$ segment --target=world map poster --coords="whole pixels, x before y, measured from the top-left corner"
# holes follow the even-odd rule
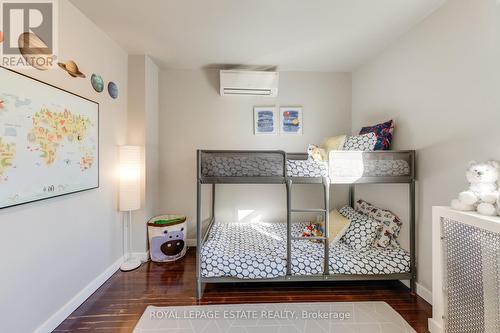
[[[99,182],[98,104],[92,101],[7,69],[0,67],[0,209],[11,206],[99,187]]]

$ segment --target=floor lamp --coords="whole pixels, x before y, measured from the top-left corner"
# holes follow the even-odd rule
[[[119,146],[120,175],[119,198],[119,210],[128,213],[124,216],[123,239],[125,260],[120,268],[123,271],[130,271],[138,268],[141,264],[140,260],[131,256],[130,251],[131,237],[132,211],[140,209],[141,205],[141,146]]]

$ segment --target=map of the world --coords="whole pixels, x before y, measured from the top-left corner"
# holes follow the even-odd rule
[[[97,187],[98,183],[98,104],[89,100],[6,69],[0,67],[0,208],[11,206]]]

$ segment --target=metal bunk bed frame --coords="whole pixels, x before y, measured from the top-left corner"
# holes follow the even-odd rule
[[[203,293],[203,283],[237,283],[305,281],[336,281],[359,280],[410,280],[410,291],[413,296],[416,292],[416,250],[415,246],[416,234],[415,189],[415,150],[399,151],[383,151],[369,152],[378,154],[391,153],[407,153],[410,157],[410,175],[406,176],[368,177],[361,177],[354,182],[332,181],[327,177],[287,177],[286,160],[303,160],[308,158],[308,154],[300,153],[288,153],[276,150],[259,151],[243,150],[197,150],[197,239],[196,262],[196,299],[201,300]],[[286,185],[287,225],[287,263],[285,276],[273,278],[243,279],[232,277],[201,277],[201,249],[206,240],[215,221],[215,210],[216,184],[282,184]],[[389,184],[391,183],[403,183],[408,184],[409,196],[410,250],[410,272],[406,273],[382,274],[329,274],[329,246],[328,241],[329,198],[330,184],[349,184],[349,205],[354,208],[355,198],[355,184]],[[264,177],[260,176],[250,177],[207,177],[202,175],[201,157],[203,153],[232,154],[244,153],[275,154],[281,154],[283,158],[283,175]],[[323,274],[307,275],[292,275],[290,262],[292,255],[291,242],[295,240],[300,241],[312,239],[322,240],[324,247],[324,266]],[[315,212],[324,214],[325,230],[325,235],[321,237],[291,237],[291,214],[297,212]],[[324,192],[324,209],[293,209],[291,206],[292,184],[322,184]],[[212,186],[211,205],[211,214],[208,225],[203,231],[202,214],[202,187],[205,183]]]

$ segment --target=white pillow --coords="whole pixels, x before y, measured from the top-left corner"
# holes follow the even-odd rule
[[[381,227],[381,223],[355,211],[355,210],[347,205],[339,210],[339,213],[351,220],[351,222],[347,231],[342,238],[342,241],[356,250],[365,250],[371,247],[378,234],[379,230]]]
[[[373,151],[377,142],[377,138],[376,133],[372,132],[370,133],[347,137],[341,150],[369,151]]]

